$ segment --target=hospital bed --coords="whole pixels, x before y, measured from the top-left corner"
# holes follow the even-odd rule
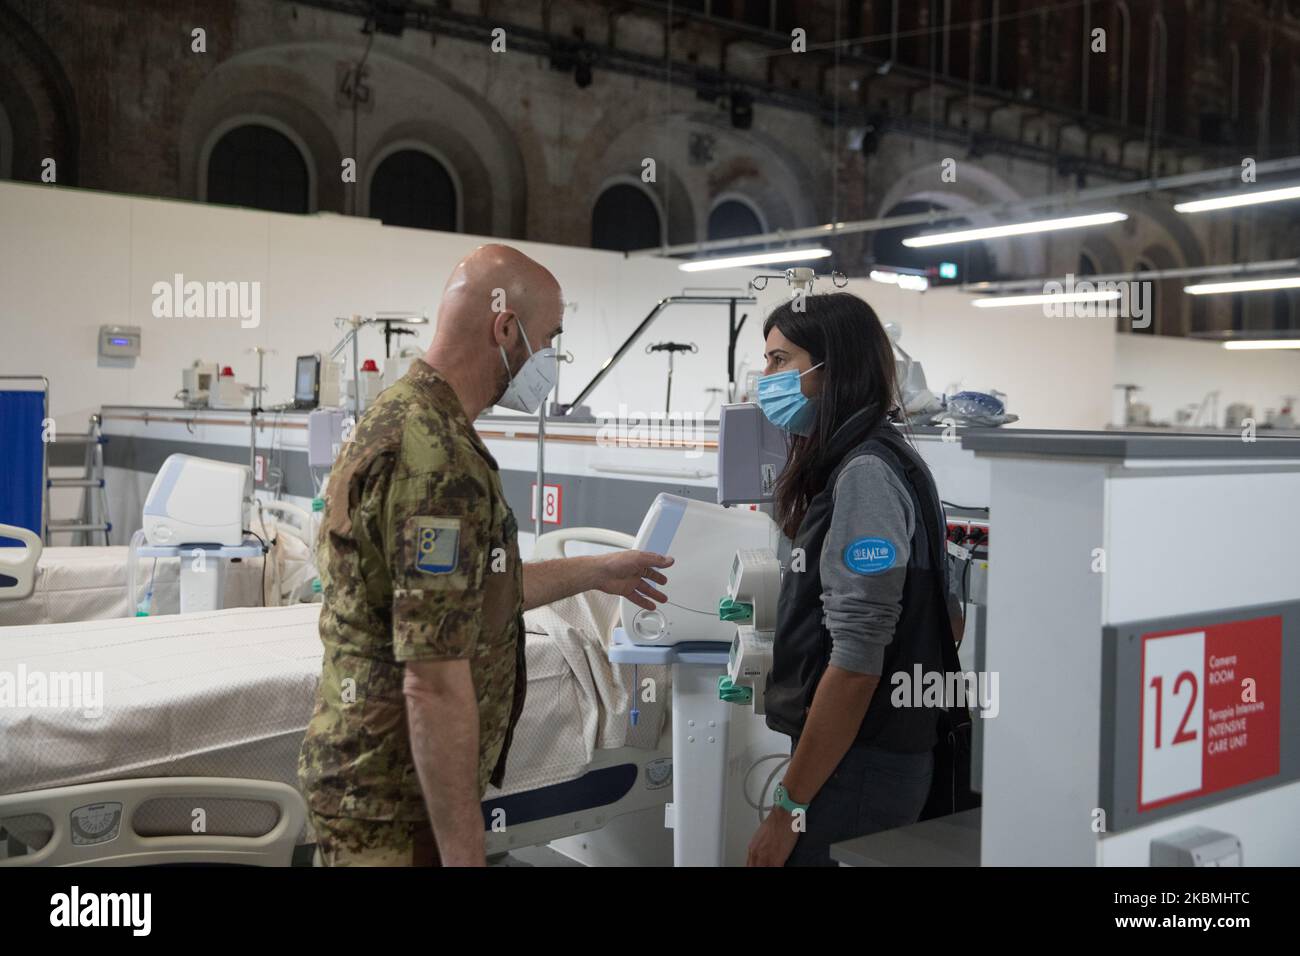
[[[311,841],[296,783],[297,750],[312,710],[322,654],[317,631],[318,604],[274,608],[235,608],[203,613],[0,629],[0,675],[82,675],[79,697],[71,677],[60,684],[71,707],[51,708],[30,700],[0,709],[0,858],[0,865],[129,865],[164,862],[289,864],[295,847]],[[502,789],[489,791],[483,806],[489,854],[600,828],[617,816],[664,805],[672,791],[665,704],[640,703],[638,724],[629,724],[630,693],[620,669],[610,664],[604,646],[618,609],[616,599],[589,593],[526,614],[529,688]],[[597,531],[587,536],[606,546],[626,546],[626,537]],[[552,549],[583,536],[570,530]]]
[[[0,627],[134,617],[137,603],[150,591],[149,606],[153,614],[175,614],[180,607],[179,576],[181,558],[136,558],[135,599],[128,597],[132,550],[126,546],[42,547],[39,538],[29,534],[19,547],[0,549]],[[310,594],[310,579],[316,576],[310,547],[302,534],[290,524],[267,517],[259,528],[271,544],[270,561],[264,570],[262,556],[232,562],[225,576],[223,601],[226,608],[285,604]],[[18,539],[20,529],[0,524],[0,533]],[[16,582],[21,576],[24,586],[19,594]]]

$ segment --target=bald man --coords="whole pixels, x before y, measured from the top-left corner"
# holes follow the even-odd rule
[[[656,587],[671,559],[640,551],[521,564],[515,519],[505,499],[496,463],[473,427],[474,418],[496,403],[532,412],[554,383],[553,339],[561,332],[563,304],[559,283],[544,267],[508,246],[486,244],[457,264],[443,292],[433,341],[425,357],[366,411],[332,469],[317,549],[324,599],[319,626],[325,654],[316,707],[299,755],[299,776],[323,860],[328,865],[484,865],[484,824],[480,806],[488,782],[499,786],[526,685],[522,611],[594,588],[649,608],[665,597]]]

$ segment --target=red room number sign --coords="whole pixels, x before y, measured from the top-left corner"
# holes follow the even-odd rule
[[[562,485],[544,484],[543,488],[542,501],[542,524],[562,524]],[[531,505],[531,520],[536,521],[538,497],[536,483],[532,483],[530,487]]]
[[[1282,618],[1273,616],[1172,632],[1153,632],[1142,636],[1142,704],[1138,807],[1140,812],[1276,775],[1280,768],[1280,714]]]

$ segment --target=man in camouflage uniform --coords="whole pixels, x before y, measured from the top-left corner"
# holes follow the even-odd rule
[[[498,401],[533,352],[548,347],[560,332],[563,306],[559,285],[546,269],[513,248],[488,244],[458,263],[443,293],[433,342],[426,356],[366,411],[332,469],[317,552],[325,598],[319,622],[325,657],[316,706],[300,753],[299,776],[324,863],[338,865],[483,865],[484,825],[480,804],[488,782],[499,786],[526,687],[522,610],[592,589],[623,596],[648,609],[665,597],[649,581],[663,584],[671,559],[640,551],[522,564],[518,555],[516,522],[503,493],[496,463],[473,427],[475,417]]]

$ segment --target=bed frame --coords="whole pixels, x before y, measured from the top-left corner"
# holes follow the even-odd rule
[[[0,866],[138,866],[168,864],[213,864],[267,866],[291,866],[305,832],[310,840],[305,803],[296,789],[282,782],[222,777],[149,777],[110,780],[0,796]],[[597,750],[582,775],[570,781],[517,793],[491,796],[482,803],[487,854],[495,855],[601,829],[614,818],[669,804],[672,793],[671,733],[665,726],[656,749],[629,747]],[[276,823],[257,836],[225,836],[187,832],[165,835],[142,835],[131,825],[138,811],[150,801],[169,798],[192,800],[196,806],[216,800],[269,804],[277,811]],[[551,533],[539,539],[538,557],[561,557],[568,541],[586,541],[614,547],[629,547],[631,536],[599,529],[574,528]],[[33,828],[49,838],[34,850],[20,837],[24,817],[44,817],[43,825]],[[74,829],[74,816],[85,824]]]
[[[297,790],[281,782],[217,777],[150,777],[104,781],[0,796],[0,866],[142,866],[166,864],[212,864],[262,866],[291,866],[307,822],[306,806]],[[597,751],[582,777],[534,790],[490,798],[483,802],[487,854],[491,855],[549,843],[555,839],[598,830],[619,816],[665,805],[671,797],[671,751],[624,747]],[[150,801],[167,798],[191,800],[198,805],[215,800],[234,800],[273,805],[278,819],[267,832],[254,836],[222,836],[200,833],[148,836],[139,834],[130,824],[139,809]],[[18,834],[17,817],[44,817],[50,837],[39,849],[30,850]],[[99,830],[89,836],[73,825],[74,814]]]

